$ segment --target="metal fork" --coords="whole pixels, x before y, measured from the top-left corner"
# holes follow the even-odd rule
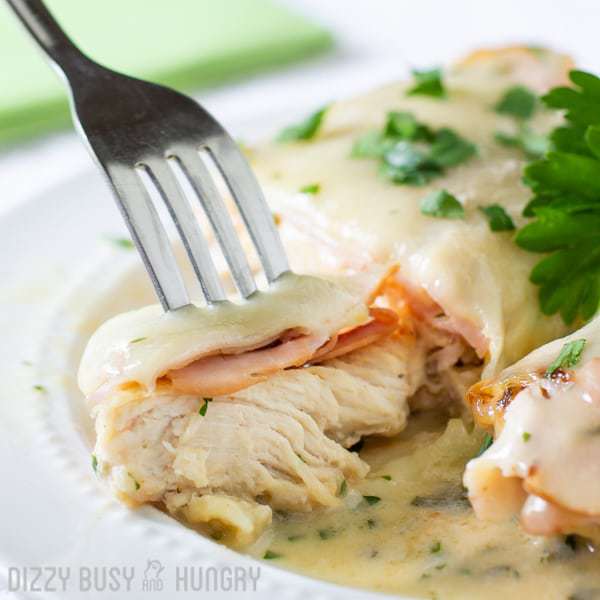
[[[210,172],[199,153],[205,150],[218,168],[231,193],[259,256],[268,282],[272,283],[290,268],[270,211],[255,177],[236,144],[224,129],[211,115],[192,99],[171,89],[117,73],[92,61],[73,44],[40,0],[6,0],[69,86],[73,119],[93,157],[106,176],[136,246],[142,258],[164,310],[173,310],[189,304],[190,300],[167,233],[144,182],[144,172],[159,193],[176,227],[208,303],[225,300],[226,296],[199,223],[174,171],[179,168],[191,185],[213,229],[240,294],[246,299],[258,289],[231,219]]]

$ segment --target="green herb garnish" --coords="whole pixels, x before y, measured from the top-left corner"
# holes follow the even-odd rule
[[[138,337],[140,338],[136,338],[130,341],[129,344],[134,344],[138,343],[147,339],[147,337]]]
[[[95,454],[92,454],[91,457],[91,462],[92,468],[94,472],[97,472],[98,466],[98,460]]]
[[[208,403],[212,401],[212,398],[203,398],[203,403],[199,409],[198,414],[202,416],[205,416],[207,412],[208,404]]]
[[[524,442],[528,442],[531,438],[531,433],[527,432],[523,432],[522,437],[522,438]]]
[[[47,388],[44,386],[39,384],[35,384],[33,387],[34,390],[41,393],[45,393],[47,392]]]
[[[336,531],[332,528],[324,528],[326,529],[322,529],[318,530],[318,534],[320,539],[325,540],[332,538],[336,533]]]
[[[528,158],[535,159],[540,158],[550,149],[550,143],[548,137],[542,134],[536,133],[524,124],[520,124],[515,134],[500,132],[495,132],[495,138],[497,142],[505,146],[518,148],[523,151]]]
[[[280,142],[303,141],[312,139],[318,131],[322,123],[324,117],[329,107],[325,106],[310,115],[303,121],[294,125],[289,126],[282,130],[277,137],[277,141]]]
[[[347,494],[347,488],[348,490],[347,482],[344,478],[341,483],[339,488],[338,495],[340,497],[345,497]]]
[[[353,158],[374,158],[379,160],[382,175],[396,184],[424,185],[432,179],[442,175],[446,169],[465,161],[476,153],[476,146],[447,127],[436,131],[417,121],[411,113],[403,112],[389,112],[382,131],[371,131],[361,137],[355,142],[351,154]]]
[[[508,89],[495,107],[496,112],[514,117],[518,119],[526,120],[532,117],[535,111],[537,103],[537,96],[534,92],[522,85],[517,85]]]
[[[582,353],[586,343],[586,339],[579,339],[564,344],[558,356],[547,369],[545,373],[545,377],[550,377],[559,369],[569,368],[578,364],[581,358]]]
[[[294,542],[304,538],[306,536],[302,534],[294,534],[296,535],[291,535],[287,537],[287,540],[290,542]]]
[[[516,229],[512,219],[501,205],[496,204],[492,204],[487,206],[480,206],[479,210],[487,217],[490,229],[495,232],[504,231],[510,231]]]
[[[128,473],[129,477],[133,480],[135,487],[135,489],[136,491],[140,489],[141,487],[140,483],[137,480],[131,473]]]
[[[435,554],[440,552],[442,548],[442,545],[440,541],[435,541],[430,547],[430,553]]]
[[[282,555],[273,551],[269,550],[268,550],[263,554],[263,559],[270,560],[277,559],[282,557]]]
[[[477,454],[477,457],[481,456],[493,443],[494,440],[492,435],[488,434],[485,434],[484,438],[480,447]]]
[[[443,84],[441,69],[437,68],[433,69],[420,71],[418,70],[413,70],[412,72],[415,82],[414,86],[407,91],[407,95],[424,95],[437,98],[446,98],[446,91]]]
[[[441,190],[432,192],[423,198],[420,205],[421,213],[429,216],[456,219],[460,219],[464,218],[464,209],[460,202],[451,194],[444,190]]]
[[[371,506],[376,504],[380,502],[381,498],[377,496],[369,495],[363,495],[363,498],[368,505]]]
[[[569,76],[576,88],[558,87],[549,92],[542,100],[550,108],[565,110],[566,123],[552,131],[550,138],[552,149],[543,159],[533,162],[526,167],[524,182],[534,191],[534,196],[522,213],[535,219],[519,231],[516,237],[517,244],[528,251],[550,254],[539,261],[532,271],[530,280],[539,287],[539,299],[542,312],[549,315],[559,311],[565,323],[570,324],[579,316],[588,321],[596,312],[600,302],[600,79],[591,74],[572,70]]]
[[[310,184],[302,187],[299,191],[306,194],[315,195],[319,193],[321,188],[320,184],[316,183],[314,184]]]
[[[389,475],[382,475],[381,478],[387,481],[391,481],[392,479],[393,478]]]
[[[134,242],[130,238],[113,237],[109,236],[105,239],[117,247],[123,249],[130,250],[135,248]]]
[[[377,525],[377,524],[376,520],[372,519],[367,519],[366,523],[368,528],[370,529],[374,529]]]

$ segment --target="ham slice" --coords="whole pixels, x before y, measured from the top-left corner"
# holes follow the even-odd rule
[[[183,393],[210,397],[233,393],[262,381],[275,372],[309,363],[337,357],[363,347],[391,334],[398,326],[398,317],[394,311],[380,308],[371,308],[370,313],[371,319],[366,323],[332,338],[317,334],[292,337],[290,335],[282,336],[280,343],[237,354],[221,354],[203,357],[182,368],[169,371],[166,376],[175,391]]]

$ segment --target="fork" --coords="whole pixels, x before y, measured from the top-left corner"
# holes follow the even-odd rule
[[[60,27],[41,0],[6,0],[69,87],[71,110],[76,128],[83,137],[95,161],[104,173],[164,310],[172,311],[191,303],[166,230],[152,201],[148,183],[157,191],[175,225],[208,304],[223,301],[227,298],[200,224],[186,195],[181,179],[187,179],[213,230],[240,294],[247,299],[257,290],[256,282],[228,211],[210,170],[200,156],[204,151],[216,167],[227,185],[255,247],[269,285],[290,269],[271,213],[258,183],[242,153],[224,128],[202,107],[192,99],[171,89],[117,73],[91,60],[77,48]]]

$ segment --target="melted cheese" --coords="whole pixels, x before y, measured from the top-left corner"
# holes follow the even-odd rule
[[[406,86],[394,84],[356,99],[332,104],[316,139],[304,143],[266,145],[253,152],[253,163],[268,193],[272,208],[281,218],[281,231],[296,268],[301,271],[336,271],[367,272],[379,267],[400,266],[400,278],[415,288],[426,291],[449,316],[453,325],[476,349],[483,334],[489,361],[485,375],[490,375],[545,342],[567,332],[559,317],[544,317],[539,310],[536,288],[529,282],[529,273],[539,257],[516,247],[511,234],[492,232],[478,207],[495,203],[504,206],[518,225],[522,223],[521,211],[532,194],[521,181],[525,160],[520,151],[499,145],[493,134],[510,126],[511,119],[497,114],[492,107],[505,90],[529,73],[529,79],[543,87],[562,77],[562,71],[530,57],[516,67],[499,63],[460,68],[445,80],[450,96],[445,100],[405,95]],[[410,111],[421,122],[433,128],[449,127],[477,145],[478,155],[451,169],[425,186],[395,185],[378,175],[377,160],[350,158],[353,142],[365,132],[382,128],[388,111]],[[432,190],[448,189],[465,206],[465,221],[429,217],[420,213],[420,200]],[[534,127],[547,130],[555,117],[541,111],[534,121]],[[315,195],[297,194],[297,190],[310,183],[318,183],[321,191]]]
[[[233,352],[258,346],[275,338],[284,331],[295,329],[309,333],[329,336],[343,329],[365,322],[368,318],[368,311],[363,301],[349,283],[345,287],[326,280],[308,276],[298,276],[290,273],[285,275],[266,291],[259,291],[249,299],[240,303],[224,302],[208,307],[188,306],[165,314],[160,306],[155,305],[119,315],[104,323],[90,339],[80,365],[79,384],[85,395],[90,395],[107,382],[113,386],[125,382],[137,382],[149,389],[153,389],[156,379],[170,369],[184,366],[199,357],[223,350]]]

